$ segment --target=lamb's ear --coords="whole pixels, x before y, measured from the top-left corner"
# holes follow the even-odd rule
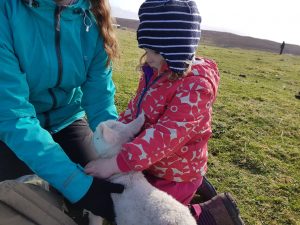
[[[104,124],[101,124],[100,127],[101,127],[103,139],[108,143],[111,144],[115,144],[118,140],[117,135],[115,131]]]
[[[103,127],[101,123],[99,124],[98,125],[96,128],[95,132],[93,133],[97,134],[102,137],[103,135]]]
[[[137,117],[137,118],[128,124],[128,128],[130,128],[130,129],[135,136],[138,132],[139,132],[143,125],[145,121],[145,116],[143,112]]]

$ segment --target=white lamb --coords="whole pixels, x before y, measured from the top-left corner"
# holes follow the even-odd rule
[[[116,220],[117,225],[196,225],[196,221],[191,214],[188,208],[176,200],[171,196],[164,192],[159,190],[151,185],[146,179],[141,172],[132,172],[114,175],[110,179],[111,182],[123,184],[126,188],[122,194],[112,194],[113,201],[115,206]],[[94,145],[100,157],[109,158],[113,156],[119,152],[123,143],[125,143],[129,141],[138,133],[144,122],[144,116],[142,115],[127,125],[117,121],[105,121],[99,125],[94,133],[93,140]],[[97,225],[102,224],[102,218],[91,214],[90,215],[90,225]]]

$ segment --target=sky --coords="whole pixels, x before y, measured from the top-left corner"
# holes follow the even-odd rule
[[[293,44],[300,45],[300,0],[214,0],[196,0],[202,20],[201,27],[205,30],[210,30],[223,31],[241,35],[270,40],[275,41],[280,43],[284,41],[289,44]],[[130,12],[128,17],[132,19],[138,19],[137,14],[139,7],[144,0],[109,0],[111,6],[114,8],[118,7],[120,10],[113,10],[113,15],[117,17],[124,11]]]

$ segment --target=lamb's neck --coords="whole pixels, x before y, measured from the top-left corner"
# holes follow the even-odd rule
[[[112,175],[109,179],[110,181],[114,181],[119,178],[122,177],[129,177],[133,174],[138,172],[132,171],[130,172],[123,173],[119,173]]]

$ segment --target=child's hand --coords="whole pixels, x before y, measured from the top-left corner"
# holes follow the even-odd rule
[[[84,170],[87,174],[98,178],[102,178],[103,179],[108,178],[114,174],[119,173],[121,172],[118,167],[116,159],[116,157],[112,157],[114,158],[106,159],[101,159],[101,158],[94,160],[90,162],[86,165]]]

